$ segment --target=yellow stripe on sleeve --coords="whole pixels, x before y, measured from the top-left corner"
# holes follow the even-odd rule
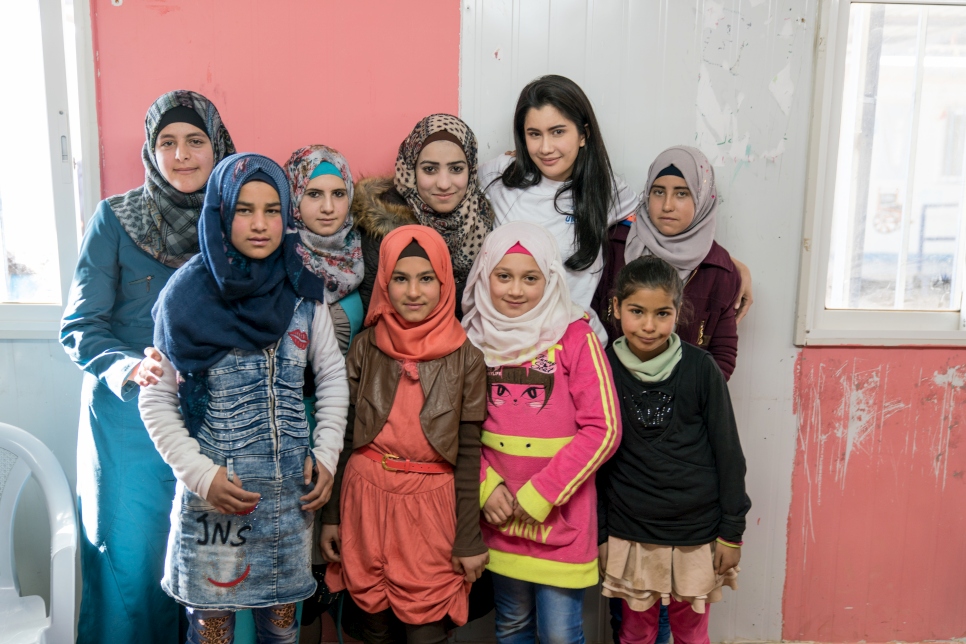
[[[588,463],[568,485],[564,487],[554,504],[558,506],[564,504],[586,480],[592,472],[596,470],[610,452],[617,437],[616,416],[616,402],[614,398],[613,387],[607,370],[602,348],[595,334],[591,332],[587,334],[587,340],[599,383],[601,400],[604,415],[605,427],[605,435],[598,449]]]
[[[517,501],[528,514],[542,524],[554,507],[552,503],[544,498],[536,489],[530,480],[519,489],[516,496]]]
[[[481,484],[480,493],[480,507],[483,507],[490,496],[497,487],[504,482],[503,477],[498,474],[492,467],[487,467],[485,479]]]

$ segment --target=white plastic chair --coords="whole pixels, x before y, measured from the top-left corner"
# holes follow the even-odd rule
[[[22,429],[0,422],[0,644],[71,644],[74,640],[75,598],[75,555],[77,547],[76,515],[74,501],[64,472],[54,455],[42,442]],[[24,485],[31,474],[37,479],[45,495],[51,534],[50,617],[46,615],[44,600],[38,596],[21,597],[13,550],[13,521],[18,500]]]

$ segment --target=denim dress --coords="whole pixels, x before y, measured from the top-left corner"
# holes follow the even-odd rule
[[[205,419],[196,436],[201,452],[226,469],[229,477],[240,477],[245,490],[261,494],[257,507],[247,515],[224,515],[178,481],[173,507],[162,588],[184,605],[206,609],[233,609],[265,607],[307,599],[317,588],[310,568],[313,512],[302,512],[300,498],[312,489],[304,484],[303,469],[306,456],[310,456],[309,429],[302,400],[302,389],[311,327],[315,309],[313,303],[299,300],[288,329],[276,344],[261,351],[233,350],[207,371],[210,396]]]

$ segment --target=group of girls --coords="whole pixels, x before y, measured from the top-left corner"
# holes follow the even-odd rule
[[[748,500],[743,488],[745,467],[726,385],[736,358],[736,313],[743,283],[737,266],[713,240],[717,199],[713,170],[698,150],[674,147],[656,158],[640,200],[613,174],[589,101],[576,83],[549,75],[524,87],[514,117],[515,151],[478,167],[476,138],[456,116],[437,114],[421,120],[400,146],[393,178],[354,181],[344,156],[320,144],[295,151],[285,169],[258,154],[238,154],[213,104],[193,91],[169,92],[154,102],[146,118],[145,185],[102,202],[89,222],[62,326],[61,342],[85,374],[78,458],[83,588],[78,642],[242,642],[239,610],[248,609],[259,642],[296,642],[302,610],[302,641],[320,641],[309,597],[343,591],[361,611],[360,635],[365,642],[445,642],[449,631],[477,615],[472,606],[495,604],[498,642],[583,642],[583,592],[600,581],[615,606],[620,642],[655,642],[660,606],[667,606],[676,642],[707,642],[707,609],[725,583],[734,586]]]

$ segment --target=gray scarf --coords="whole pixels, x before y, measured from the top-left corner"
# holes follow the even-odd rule
[[[625,246],[625,261],[630,262],[644,255],[654,255],[666,261],[677,270],[682,279],[686,280],[690,274],[710,252],[716,227],[717,193],[713,168],[703,153],[699,149],[683,146],[675,146],[659,154],[650,167],[646,186]],[[651,188],[659,173],[671,164],[681,171],[695,203],[695,216],[689,227],[683,232],[671,237],[663,235],[652,223],[648,210],[648,198]]]
[[[155,159],[154,149],[162,116],[169,110],[178,106],[185,106],[195,110],[206,124],[206,131],[212,144],[215,166],[225,157],[236,152],[232,140],[215,106],[205,97],[192,91],[176,90],[160,96],[149,109],[145,121],[146,140],[142,150],[142,159],[145,169],[145,184],[121,195],[112,196],[107,200],[121,225],[137,246],[160,262],[173,268],[178,268],[199,251],[197,224],[205,194],[205,189],[189,194],[180,192],[164,179]]]

